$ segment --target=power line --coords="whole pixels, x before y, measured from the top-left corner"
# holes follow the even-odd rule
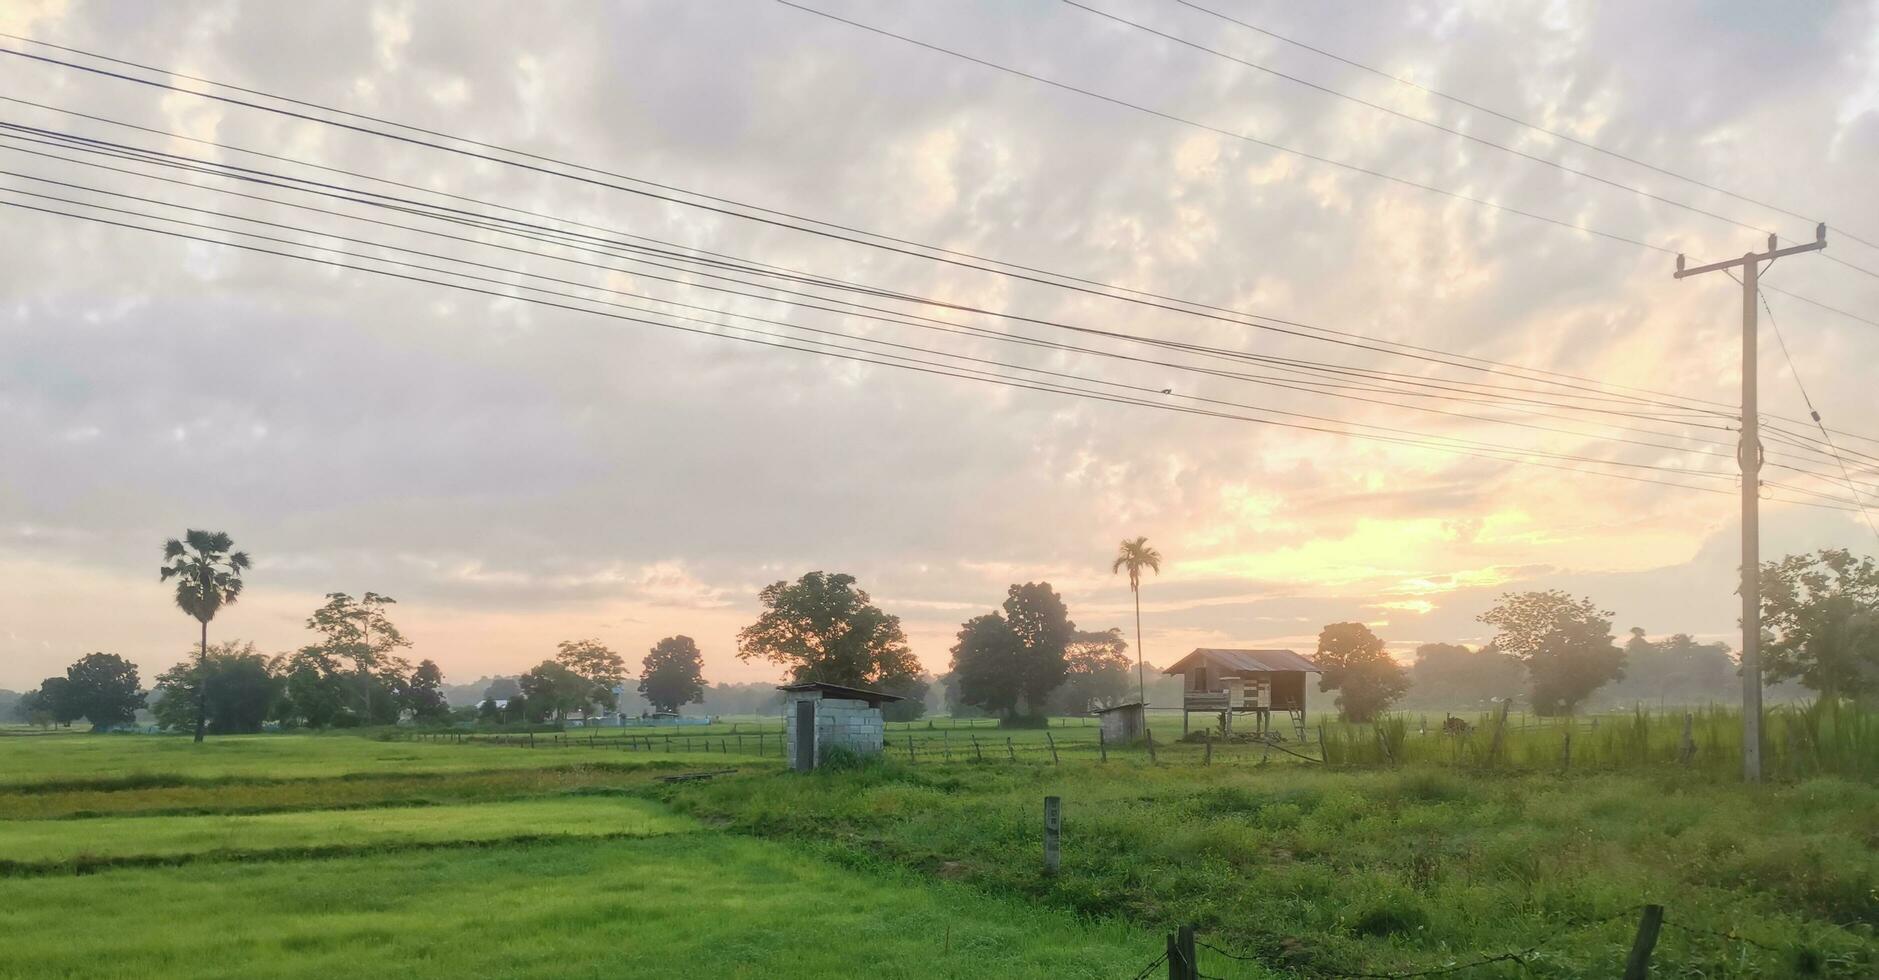
[[[460,223],[463,216],[473,217],[472,226],[541,241],[550,240],[534,233],[549,233],[555,243],[608,254],[626,261],[672,270],[676,267],[634,255],[621,255],[608,249],[625,248],[642,252],[642,246],[631,246],[583,235],[576,236],[543,226],[500,219],[507,224],[525,228],[530,233],[518,232],[513,227],[491,228],[486,217],[455,209],[443,209],[450,214],[436,214],[424,209],[436,209],[436,205],[369,192],[358,191],[336,185],[167,153],[0,121],[0,128],[45,135],[60,141],[51,145],[91,152],[101,152],[98,147],[104,147],[121,158],[249,181],[280,188],[337,197],[354,203],[385,207],[384,201],[397,202],[395,210]],[[1077,326],[1047,319],[1017,315],[870,286],[863,286],[844,280],[790,273],[781,277],[829,288],[858,291],[870,295],[993,317],[1151,344],[1192,353],[1316,370],[1355,371],[1405,384],[1430,385],[1420,376],[1368,369],[1360,369],[1263,355]],[[1707,409],[1686,409],[1674,402],[1617,394],[1602,394],[1588,386],[1516,375],[1519,379],[1569,388],[1581,401],[1571,404],[1523,398],[1519,401],[1581,411],[1601,411],[1638,418],[1655,417],[1636,412],[1618,412],[1608,409],[1594,409],[1582,403],[1587,394],[1596,400],[1625,401],[1642,404],[1654,404],[1683,411],[1700,411],[1706,415],[1722,415],[1718,411]],[[1470,370],[1482,370],[1476,366],[1436,357],[1405,353],[1362,343],[1330,340],[1267,325],[1239,323],[1293,336]],[[774,266],[752,267],[747,260],[736,260],[737,266],[726,266],[721,262],[709,263],[722,268],[729,267],[760,276],[777,277]],[[1481,382],[1465,382],[1470,386],[1532,395],[1541,394],[1551,396],[1559,393]],[[758,285],[743,280],[687,269],[688,273],[748,285]],[[655,250],[653,254],[682,261],[695,261],[677,253]],[[766,284],[758,287],[799,295],[808,295]],[[276,181],[288,181],[312,187],[290,186]],[[364,194],[375,200],[362,200],[353,194]],[[628,236],[642,240],[659,241],[641,236]],[[596,250],[591,243],[597,243],[607,247]],[[855,304],[874,311],[880,308]],[[582,241],[568,242],[569,236]],[[833,301],[852,304],[848,299]],[[73,162],[63,156],[53,158]],[[1697,424],[1680,420],[1680,424]]]
[[[1063,4],[1121,25],[1339,99],[1416,124],[1547,167],[1731,225],[1738,228],[1769,234],[1768,230],[1701,207],[1660,195],[1639,187],[1583,170],[1471,133],[1361,98],[1161,30],[1140,22],[1089,6],[1077,0],[1058,0]],[[1879,278],[1879,273],[1848,264],[1852,268]]]
[[[518,164],[514,161],[503,160],[499,158],[488,157],[481,154],[469,153],[458,148],[441,146],[400,136],[348,125],[343,123],[338,123],[331,120],[307,116],[303,114],[290,112],[269,106],[263,106],[241,100],[234,100],[208,93],[196,92],[176,86],[127,76],[114,72],[108,72],[86,66],[73,64],[57,60],[0,49],[0,53],[7,53],[62,65],[80,70],[122,79],[140,84],[163,88],[207,98],[219,100],[271,112],[279,113],[304,120],[353,129],[373,135],[409,142],[415,142],[423,145],[445,150],[451,152],[462,153],[475,157],[513,166],[522,166],[545,173],[577,180],[587,180],[578,176],[537,167],[530,167],[524,164]],[[414,131],[437,135],[441,137],[500,150],[524,156],[547,160],[552,159],[533,154],[529,154],[524,151],[510,150],[489,144],[481,144],[476,141],[436,133],[430,130],[426,130],[416,127],[410,127],[405,124],[379,120],[375,117],[363,116],[359,114],[333,108],[272,95],[252,89],[245,89],[239,86],[234,86],[186,75],[176,75],[175,77],[187,78],[207,84],[222,86],[236,90],[261,95],[291,103],[319,109],[343,115],[383,122],[403,128],[408,128]],[[37,44],[68,51],[116,63],[129,65],[150,71],[161,71],[161,70],[105,56],[72,48],[68,48],[14,35],[3,35],[30,43]],[[963,253],[920,244],[901,239],[893,239],[889,236],[882,236],[877,233],[861,231],[857,229],[856,233],[872,236],[894,241],[905,242],[920,248],[925,248],[949,254],[966,255],[981,261],[1003,264],[1013,268],[1028,268],[994,259],[988,259],[978,256],[970,256],[970,253]],[[1516,365],[1507,365],[1502,362],[1493,362],[1486,359],[1476,358],[1466,355],[1451,355],[1479,364],[1498,365],[1518,371],[1528,372],[1556,377],[1574,377],[1572,376],[1537,368],[1528,368]],[[1046,272],[1042,270],[1036,270],[1041,274],[1070,280],[1072,282],[1080,282],[1091,283],[1096,286],[1098,290],[1113,290],[1133,294],[1137,296],[1153,296],[1157,294],[1147,293],[1142,291],[1130,290],[1125,287],[1118,287],[1090,280],[1082,280],[1059,273]],[[1334,335],[1359,336],[1305,324],[1298,324],[1293,321],[1286,321],[1254,314],[1245,314],[1234,311],[1226,310],[1234,317],[1246,317],[1251,318],[1256,317],[1261,320],[1292,325],[1308,330],[1330,333]],[[787,212],[778,212],[752,205],[747,205],[727,199],[712,198],[708,195],[703,195],[698,192],[679,190],[678,192],[702,197],[713,200],[717,200],[743,207],[748,207],[754,210],[775,214],[787,214]],[[1053,286],[1074,289],[1078,287],[1062,282],[1033,278],[1026,276],[1019,276],[1018,278]],[[1135,301],[1126,296],[1117,296],[1112,293],[1085,289],[1084,292],[1090,292],[1094,295],[1102,296],[1113,299],[1122,299],[1126,301]],[[1413,345],[1408,345],[1393,341],[1378,341],[1377,343],[1387,344],[1394,347],[1416,350],[1424,350],[1428,348],[1417,348]],[[969,263],[952,263],[1002,275],[1011,275],[1011,273],[995,269],[986,269],[982,267],[973,266]],[[790,217],[801,220],[824,225],[826,227],[843,227],[811,218],[791,215]],[[660,195],[648,195],[659,199],[691,206],[702,206],[692,202],[682,201]],[[636,178],[615,175],[623,179],[669,189],[670,185],[662,185]],[[939,261],[948,261],[948,260],[918,253],[897,249],[890,249],[918,257],[932,259]],[[1168,296],[1169,302],[1182,304],[1184,306],[1193,306],[1205,308],[1205,304],[1196,304],[1191,301],[1175,299]],[[1187,313],[1191,315],[1200,315],[1191,310],[1157,304],[1146,304],[1159,306],[1164,309]],[[882,247],[877,243],[873,243],[845,238],[841,236],[829,236],[873,247]],[[712,208],[714,210],[737,217],[752,218],[752,216],[741,213]],[[632,188],[621,188],[615,185],[598,182],[602,185],[635,193],[646,193]],[[1232,319],[1226,321],[1246,326],[1263,326],[1262,324],[1248,323],[1244,320]],[[826,234],[813,229],[804,229],[797,226],[784,224],[784,226],[816,234]],[[1601,382],[1593,382],[1609,389],[1622,389],[1626,386],[1609,385]],[[592,168],[581,167],[579,164],[564,164],[566,166],[580,167],[591,172],[608,173],[604,171],[597,171]],[[590,183],[598,183],[593,181],[586,181]],[[1217,316],[1216,319],[1224,319]]]
[[[1757,297],[1767,315],[1791,374],[1811,417],[1819,428],[1823,438],[1832,450],[1833,443],[1819,412],[1815,407],[1806,389],[1800,373],[1793,360],[1772,309],[1762,292],[1758,288]],[[1876,525],[1861,496],[1858,483],[1854,481],[1848,467],[1836,450],[1832,455],[1839,464],[1846,488],[1851,494],[1871,532],[1879,540],[1879,525]]]
[[[1016,278],[1071,289],[1107,298],[1133,302],[1144,298],[1338,336],[1360,338],[1363,336],[1260,314],[1251,314],[922,243],[871,231],[719,197],[666,184],[310,102],[279,96],[257,90],[166,70],[75,48],[2,33],[0,36],[148,71],[169,74],[171,76],[276,100],[346,117],[388,125],[469,145],[542,161],[660,189],[700,198],[733,207],[744,208],[761,213],[791,219],[937,253],[932,256],[769,220],[739,212],[697,204],[659,194],[649,194],[634,188],[621,188],[615,185],[585,179],[578,176],[265,106],[46,58],[0,49],[0,53],[10,53],[94,73],[306,120],[422,145],[575,180],[579,180],[686,206],[691,206],[735,217],[749,219],[876,248]],[[1644,392],[1646,389],[1601,382],[1540,368],[1531,368],[1468,355],[1448,355],[1485,366],[1508,369],[1551,377],[1568,378],[1597,385],[1609,390]],[[953,256],[1015,269],[1031,275],[1014,275],[1002,270],[986,269],[968,262],[956,262],[939,256]],[[1431,349],[1396,341],[1376,341],[1373,337],[1363,339],[1415,351],[1448,354]],[[1236,318],[1228,321],[1246,326],[1259,326]],[[1693,399],[1720,407],[1724,404],[1703,399]],[[1146,303],[1151,306],[1169,308],[1158,303]],[[1048,276],[1050,279],[1040,279],[1033,276]],[[1193,314],[1194,310],[1181,310]],[[257,152],[243,149],[241,152]],[[130,125],[112,122],[117,125]]]
[[[1133,111],[1322,164],[1476,205],[1666,254],[1676,254],[1673,250],[1621,234],[1593,228],[1399,176],[1375,169],[1306,151],[1192,119],[996,62],[788,0],[774,0],[779,4],[858,29],[1051,87],[1070,92]]]
[[[1717,494],[1729,494],[1728,490],[1675,482],[1644,475],[1584,469],[1548,459],[1573,460],[1561,454],[1543,454],[1535,459],[1529,451],[1505,447],[1476,450],[1428,440],[1356,432],[1305,423],[1283,421],[1111,395],[1042,382],[1033,382],[890,355],[865,356],[848,352],[854,349],[790,337],[813,346],[803,347],[773,341],[731,335],[548,299],[516,295],[492,289],[210,238],[12,201],[0,201],[1,205],[209,244],[379,275],[417,283],[669,329],[853,361],[1091,399],[1186,414],[1205,416],[1393,444],[1498,462],[1510,462]],[[1601,465],[1623,465],[1649,469],[1664,468],[1578,456],[1580,461]],[[1835,504],[1785,499],[1796,505],[1835,509],[1849,509]],[[1678,470],[1682,475],[1704,475],[1698,471]],[[564,299],[595,303],[562,293]],[[762,335],[746,328],[726,327]],[[391,260],[369,259],[394,264]]]
[[[1435,97],[1661,175],[1685,182],[1699,188],[1815,225],[1821,223],[1818,219],[1728,189],[1695,177],[1690,176],[1492,108],[1474,101],[1442,91],[1256,25],[1189,0],[1173,0],[1178,4],[1217,19]],[[1879,248],[1874,242],[1837,227],[1836,234],[1871,248]]]
[[[534,292],[686,320],[706,323],[738,330],[749,330],[679,314],[663,313],[629,305],[576,296],[556,290],[524,285],[467,273],[393,259],[387,259],[346,250],[214,225],[161,216],[129,209],[117,208],[10,187],[0,187],[7,192],[133,217],[162,221],[205,230],[217,231],[295,247],[310,248],[358,259],[386,264]],[[1419,445],[1448,447],[1459,446],[1478,451],[1496,453],[1510,453],[1542,458],[1672,473],[1678,475],[1733,479],[1730,474],[1622,460],[1612,460],[1573,454],[1505,446],[1446,436],[1435,435],[1392,427],[1332,418],[1287,410],[1191,395],[1181,395],[1174,397],[1220,406],[1308,420],[1315,422],[1364,428],[1424,441]],[[1146,394],[1157,393],[1157,389],[1136,385],[1129,385],[1072,374],[995,361],[926,348],[888,342],[772,320],[737,314],[719,313],[743,319],[752,319],[785,327],[869,343],[949,357],[999,367],[1129,389]],[[619,291],[497,267],[499,271],[604,292]],[[340,237],[316,230],[251,219],[242,219],[279,227],[287,227],[306,234],[332,238]],[[362,242],[370,246],[394,251],[409,252],[413,250],[375,242]],[[464,262],[475,265],[486,265],[431,253],[417,253],[447,261]],[[372,269],[341,264],[348,268],[358,268],[362,271],[376,271]],[[143,226],[127,226],[149,231],[161,231]],[[750,331],[767,336],[779,336],[763,331]],[[86,217],[65,212],[56,212],[71,217]],[[220,244],[242,247],[236,243],[220,242]],[[261,249],[269,254],[284,254],[269,250]],[[1347,435],[1368,435],[1343,431]],[[434,284],[451,285],[424,279]],[[346,239],[355,243],[362,243],[356,239]]]
[[[1141,361],[1145,363],[1158,363],[1162,366],[1174,367],[1186,370],[1201,370],[1205,373],[1225,377],[1231,377],[1244,380],[1253,380],[1257,383],[1266,383],[1277,387],[1314,394],[1351,398],[1358,401],[1406,408],[1486,423],[1512,425],[1544,431],[1548,431],[1578,436],[1582,438],[1609,438],[1613,441],[1675,451],[1683,451],[1706,452],[1701,449],[1690,449],[1686,447],[1674,447],[1619,437],[1607,437],[1599,436],[1574,430],[1564,430],[1551,426],[1544,426],[1518,422],[1512,420],[1487,418],[1421,406],[1406,406],[1399,402],[1391,402],[1380,399],[1349,395],[1324,390],[1327,386],[1321,383],[1314,387],[1282,382],[1273,379],[1256,376],[1247,376],[1239,373],[1210,371],[1196,368],[1191,365],[1177,365],[1166,362],[1153,362],[1105,351],[1095,351],[1078,348],[1064,348],[1081,350],[1086,353],[1095,353],[1104,356],[1122,357],[1123,359]],[[371,219],[361,218],[355,215],[345,215],[339,212],[331,212],[324,209],[313,208],[309,210],[346,217],[413,231],[420,231],[430,234],[442,234],[423,229],[417,229],[393,223],[378,222]],[[230,191],[217,191],[219,192],[292,207],[305,207],[300,205],[293,205],[286,202],[280,202],[275,199],[240,194]],[[1785,466],[1783,467],[1811,475],[1825,476],[1817,471],[1803,467]],[[34,154],[65,161],[82,163],[84,161],[69,161],[69,158],[42,154]],[[166,178],[154,177],[147,175],[140,175],[148,179],[163,180],[173,183],[182,183],[175,181],[170,181]],[[135,173],[130,171],[123,171],[118,168],[104,167],[104,169],[125,173]],[[962,328],[949,325],[945,329],[955,332]],[[1000,339],[1015,339],[1006,335],[993,333]],[[656,301],[667,302],[677,302],[673,301],[660,300],[656,297],[649,297]],[[1023,339],[1024,343],[1046,343]],[[558,256],[548,256],[565,261],[571,261]],[[1545,417],[1555,417],[1542,413],[1532,413]],[[1396,391],[1400,394],[1417,394],[1414,392],[1404,392]],[[200,187],[201,185],[184,184],[184,186]],[[149,162],[139,156],[139,162]],[[541,254],[522,250],[527,254]],[[458,238],[458,236],[451,236],[445,235],[446,238]],[[916,326],[924,326],[924,324],[905,324]],[[698,284],[683,283],[688,286],[694,286]],[[904,322],[899,320],[891,320],[887,322]],[[85,164],[89,166],[102,166],[95,164]],[[1710,452],[1712,456],[1722,454]],[[673,282],[682,282],[678,280],[666,280]],[[686,307],[692,304],[678,304]],[[488,244],[490,243],[473,242],[477,244]],[[459,238],[459,240],[468,241],[472,240]],[[345,198],[356,202],[357,199]],[[611,268],[609,267],[595,266],[599,268]],[[850,301],[838,301],[846,304]],[[739,293],[739,295],[751,295],[749,294]],[[493,246],[497,247],[508,248],[505,246]],[[35,151],[20,151],[30,153]],[[1389,392],[1394,389],[1384,389]],[[169,202],[160,202],[167,205]],[[31,179],[44,179],[32,177]],[[410,213],[423,213],[414,211]],[[976,329],[967,327],[963,329]],[[582,263],[590,265],[593,263]]]

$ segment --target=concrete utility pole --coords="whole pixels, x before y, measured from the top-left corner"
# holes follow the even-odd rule
[[[1742,601],[1743,761],[1745,781],[1761,781],[1761,753],[1762,687],[1759,661],[1760,619],[1759,569],[1759,472],[1763,463],[1758,411],[1758,288],[1760,265],[1788,255],[1821,250],[1826,246],[1826,225],[1818,224],[1815,242],[1780,249],[1776,235],[1769,235],[1768,251],[1687,269],[1684,255],[1677,255],[1675,279],[1738,267],[1742,269],[1743,307],[1741,434],[1737,454],[1741,472],[1742,547],[1740,596]]]

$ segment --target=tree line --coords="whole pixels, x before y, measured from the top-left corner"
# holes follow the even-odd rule
[[[110,652],[92,652],[14,701],[15,717],[54,725],[86,720],[97,730],[129,723],[146,707],[165,729],[219,734],[260,731],[265,725],[318,728],[457,721],[491,724],[565,722],[575,714],[620,710],[629,675],[625,658],[596,639],[562,640],[554,654],[518,677],[494,679],[473,708],[452,708],[435,661],[412,663],[399,653],[412,645],[390,616],[395,599],[375,592],[330,594],[305,622],[316,639],[293,652],[268,657],[241,640],[210,644],[207,630],[218,611],[239,599],[251,561],[225,533],[193,530],[164,544],[160,580],[175,581],[175,605],[200,624],[194,657],[163,672],[145,692],[137,666]],[[1014,723],[1117,704],[1130,695],[1128,644],[1119,629],[1079,630],[1063,598],[1046,582],[1013,583],[1000,606],[960,624],[946,675],[924,673],[897,618],[879,608],[851,574],[814,571],[760,590],[761,614],[737,635],[736,657],[778,665],[791,682],[817,681],[882,691],[904,699],[886,709],[891,720],[917,719],[938,687],[953,714],[993,714]],[[1423,644],[1407,667],[1388,654],[1385,641],[1360,621],[1327,624],[1315,648],[1321,686],[1348,720],[1363,721],[1415,699],[1459,708],[1520,695],[1540,714],[1572,714],[1601,690],[1631,699],[1687,697],[1694,690],[1728,698],[1737,665],[1726,645],[1700,643],[1684,633],[1654,642],[1636,628],[1620,647],[1608,612],[1588,598],[1551,590],[1507,594],[1477,619],[1497,631],[1488,645]],[[1770,684],[1794,683],[1822,698],[1879,698],[1879,566],[1842,548],[1765,563],[1763,570],[1763,675]],[[706,699],[774,707],[777,694],[767,685],[708,685],[696,641],[678,634],[658,641],[642,660],[637,692],[654,712],[671,713]],[[1139,644],[1140,572],[1160,569],[1160,554],[1140,538],[1122,542],[1112,572],[1126,572],[1138,605],[1135,697],[1148,691]]]

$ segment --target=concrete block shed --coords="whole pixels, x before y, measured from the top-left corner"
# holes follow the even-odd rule
[[[905,699],[893,694],[819,682],[803,682],[779,687],[785,696],[785,722],[788,759],[791,769],[805,772],[813,769],[836,747],[860,754],[880,754],[883,750],[885,728],[880,705]]]

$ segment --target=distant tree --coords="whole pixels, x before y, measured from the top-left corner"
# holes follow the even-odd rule
[[[216,734],[259,733],[268,719],[278,717],[282,709],[282,693],[288,682],[275,673],[268,658],[255,651],[253,644],[240,641],[228,641],[210,646],[206,659],[193,663],[185,660],[157,677],[157,689],[162,696],[152,709],[161,727],[183,731],[196,724],[195,709],[206,711],[206,729]],[[202,692],[207,688],[206,703]]]
[[[516,678],[510,677],[494,677],[485,689],[482,696],[484,700],[506,700],[520,694],[520,688]]]
[[[1141,572],[1145,569],[1154,571],[1158,575],[1162,557],[1159,552],[1148,544],[1145,535],[1134,539],[1124,540],[1120,543],[1117,555],[1112,564],[1112,575],[1126,569],[1134,601],[1137,639],[1138,701],[1147,702],[1146,693],[1139,594]]]
[[[851,575],[817,571],[806,574],[794,583],[779,581],[765,587],[758,595],[764,609],[757,622],[740,632],[737,654],[740,660],[766,660],[783,666],[792,682],[814,681],[866,688],[888,677],[915,675],[920,671],[898,619],[877,608]]]
[[[1688,634],[1678,633],[1660,641],[1651,641],[1642,629],[1633,628],[1624,647],[1626,658],[1624,678],[1601,693],[1601,697],[1622,702],[1655,701],[1670,704],[1693,704],[1726,699],[1737,693],[1737,663],[1728,646],[1722,643],[1701,643]]]
[[[628,678],[624,658],[596,639],[575,640],[558,643],[555,661],[588,681],[590,688],[580,707],[585,711],[590,705],[599,704],[611,710],[618,707],[618,695],[616,691]]]
[[[174,597],[176,605],[200,623],[199,663],[206,662],[208,654],[207,626],[222,607],[236,602],[243,588],[241,573],[250,567],[250,558],[245,552],[233,551],[232,538],[226,533],[188,529],[183,539],[168,539],[164,548],[165,563],[160,569],[160,581],[177,578]],[[202,743],[207,727],[207,686],[197,686],[197,713],[194,741]]]
[[[14,717],[25,723],[41,727],[49,727],[55,723],[51,706],[42,686],[21,694],[13,706]]]
[[[412,666],[394,652],[412,645],[388,616],[385,608],[397,600],[368,590],[358,600],[343,592],[328,593],[326,603],[311,614],[305,625],[322,636],[321,645],[331,659],[349,661],[352,676],[348,685],[356,699],[356,716],[361,724],[388,724],[396,721],[399,714],[399,692],[408,681]]]
[[[339,662],[324,645],[306,646],[290,656],[283,666],[286,699],[288,706],[285,713],[312,728],[321,729],[333,726],[344,711],[346,702],[345,683]]]
[[[44,724],[67,726],[83,717],[83,711],[72,690],[72,683],[67,677],[55,675],[44,680],[37,689],[28,696],[32,698],[30,710],[44,717]]]
[[[906,722],[917,720],[925,715],[927,694],[933,682],[930,675],[920,674],[916,675],[899,675],[883,679],[875,688],[883,692],[900,696],[904,700],[883,704],[882,709],[883,719],[887,721]]]
[[[1850,698],[1867,702],[1879,695],[1879,567],[1872,558],[1856,558],[1846,549],[1825,549],[1810,555],[1791,555],[1763,565],[1761,577],[1762,626],[1774,639],[1762,645],[1761,660],[1765,680],[1772,682],[1795,678],[1825,699]]]
[[[94,731],[105,731],[113,726],[133,722],[138,710],[146,707],[146,699],[140,688],[138,668],[118,655],[99,652],[87,655],[68,667],[66,673],[67,684],[63,687],[61,713],[88,719]]]
[[[481,702],[477,708],[477,720],[482,723],[495,724],[501,722],[502,712],[497,699],[489,698]]]
[[[517,723],[535,720],[532,708],[526,696],[519,692],[514,696],[507,699],[501,713],[501,721],[505,723]]]
[[[1625,653],[1614,644],[1609,611],[1601,611],[1589,598],[1575,600],[1560,590],[1504,594],[1500,602],[1478,619],[1499,629],[1493,645],[1525,664],[1531,684],[1530,700],[1536,713],[1543,715],[1569,715],[1597,688],[1624,675]]]
[[[1063,683],[1052,696],[1053,709],[1065,713],[1084,713],[1094,708],[1115,706],[1128,697],[1127,674],[1131,664],[1127,653],[1128,645],[1117,627],[1102,632],[1078,631],[1072,635],[1065,652],[1066,675]]]
[[[642,673],[638,689],[655,711],[676,713],[683,704],[703,702],[705,686],[702,670],[702,656],[694,640],[687,636],[679,635],[662,639],[653,646],[642,662]]]
[[[1446,709],[1484,708],[1498,699],[1511,698],[1527,686],[1526,668],[1521,662],[1501,652],[1490,644],[1475,651],[1461,644],[1427,643],[1419,646],[1409,670],[1410,688],[1405,698],[1421,705]]]
[[[1383,641],[1363,623],[1346,622],[1327,625],[1320,633],[1315,660],[1321,671],[1320,691],[1339,691],[1336,701],[1343,719],[1354,722],[1368,722],[1402,698],[1409,686],[1408,674],[1387,652]]]
[[[978,617],[963,625],[953,652],[952,668],[958,680],[961,700],[1011,719],[1021,712],[1043,713],[1050,695],[1065,679],[1065,653],[1076,630],[1061,599],[1047,583],[1012,584],[1001,612]]]
[[[447,720],[450,714],[450,707],[443,693],[443,676],[439,667],[433,660],[425,659],[414,669],[403,689],[403,707],[412,712],[414,720],[427,724],[436,724]]]
[[[519,682],[527,707],[527,720],[539,720],[552,716],[557,723],[563,723],[570,711],[591,703],[594,682],[555,660],[546,660],[520,678]]]

